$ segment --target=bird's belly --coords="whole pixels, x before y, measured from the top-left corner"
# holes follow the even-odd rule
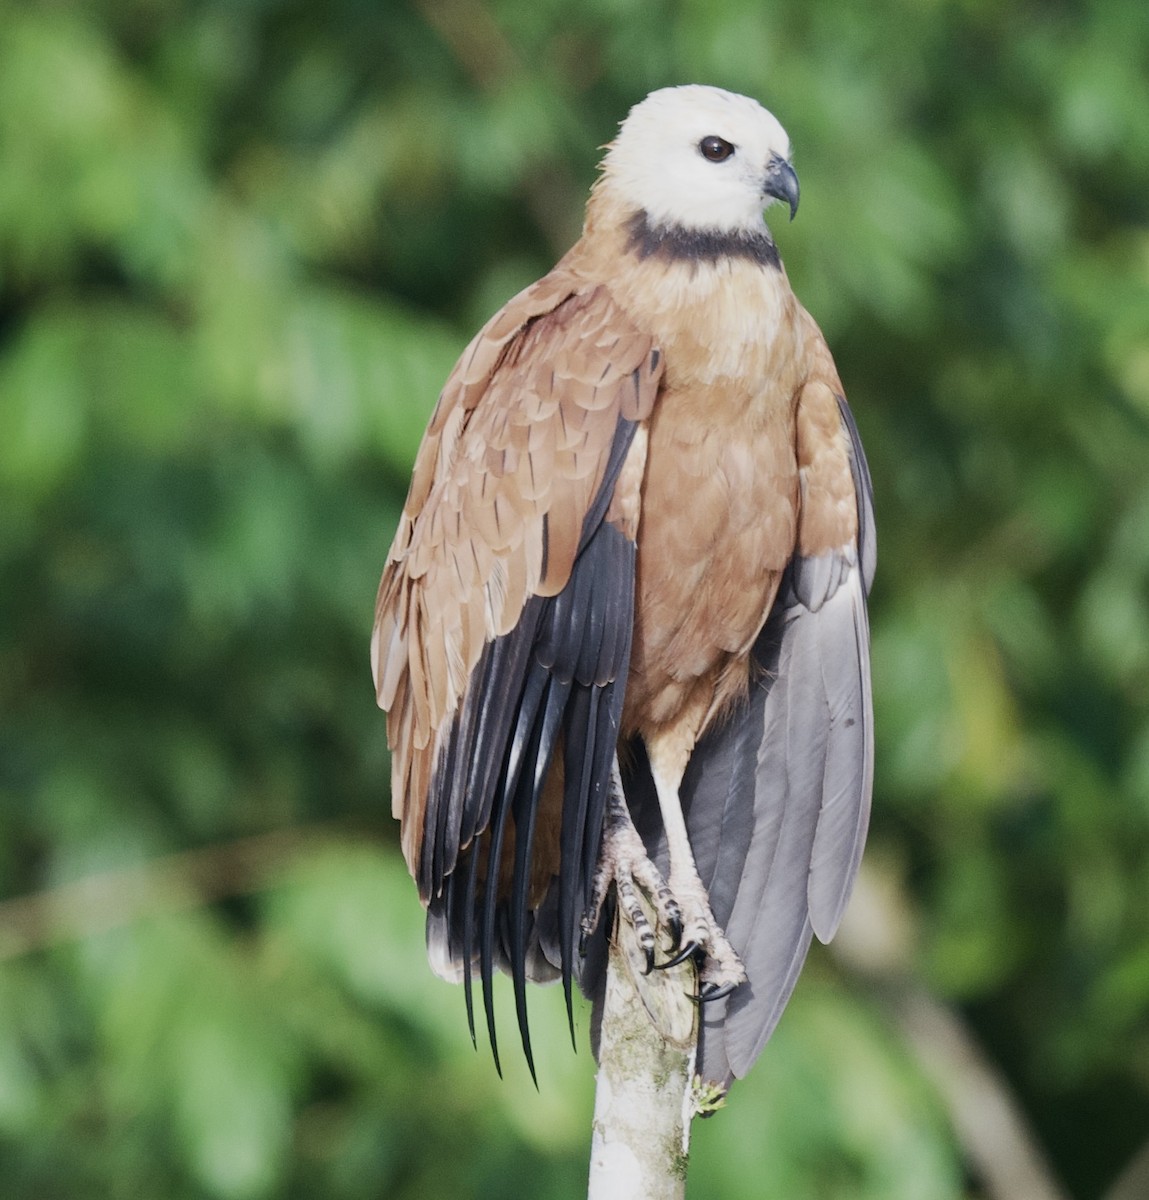
[[[684,720],[701,728],[747,687],[749,651],[765,620],[796,539],[798,484],[792,408],[786,403],[757,421],[716,422],[712,410],[707,421],[653,422],[638,537],[635,632],[623,723],[625,733],[651,733]]]

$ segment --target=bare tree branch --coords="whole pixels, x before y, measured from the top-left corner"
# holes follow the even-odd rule
[[[697,992],[696,973],[692,963],[644,974],[645,959],[629,921],[617,918],[611,945],[599,1053],[588,1200],[681,1200],[685,1193],[690,1127],[696,1106],[692,1083],[698,1032],[698,1011],[689,998]]]

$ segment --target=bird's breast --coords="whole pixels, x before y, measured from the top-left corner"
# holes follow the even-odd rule
[[[749,651],[764,622],[797,537],[798,479],[795,444],[795,385],[785,372],[752,387],[726,382],[664,393],[652,418],[638,534],[635,633],[624,723],[626,730],[647,732],[671,725],[687,710],[713,715],[747,687]]]
[[[798,497],[795,426],[797,396],[807,373],[801,312],[783,269],[735,257],[708,263],[644,257],[604,235],[583,241],[573,267],[606,288],[635,324],[653,337],[664,358],[662,385],[651,420],[638,530],[635,631],[623,723],[623,734],[695,725],[704,724],[747,687],[749,651],[764,622],[796,540]]]

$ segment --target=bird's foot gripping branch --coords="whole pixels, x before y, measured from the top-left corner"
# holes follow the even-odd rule
[[[627,808],[619,772],[615,769],[608,803],[599,858],[594,878],[591,904],[582,921],[580,947],[583,951],[599,924],[609,889],[613,886],[619,912],[633,928],[635,940],[646,961],[646,972],[670,969],[692,958],[698,967],[698,1000],[707,1000],[726,995],[746,978],[745,970],[710,910],[706,894],[691,864],[679,873],[672,887],[652,860]]]

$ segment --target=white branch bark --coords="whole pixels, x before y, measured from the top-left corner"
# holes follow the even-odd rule
[[[645,960],[628,921],[617,918],[611,945],[599,1053],[588,1200],[682,1200],[685,1193],[690,1127],[695,1108],[692,1084],[698,1033],[698,1008],[690,999],[697,991],[696,971],[689,961],[677,967],[644,975]]]

